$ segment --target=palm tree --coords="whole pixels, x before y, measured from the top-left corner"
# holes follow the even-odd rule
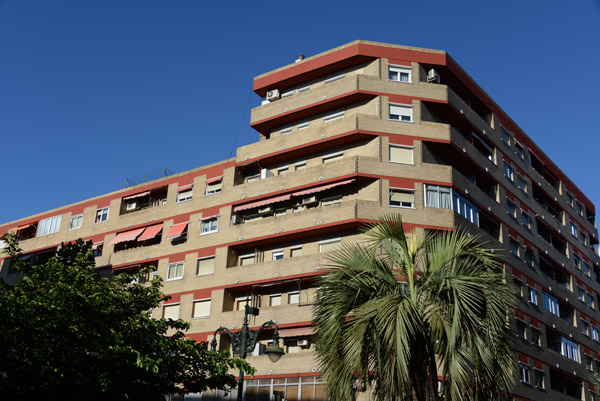
[[[514,385],[516,364],[511,346],[507,312],[514,299],[513,291],[504,280],[502,261],[498,256],[477,242],[477,238],[454,232],[437,232],[419,237],[404,234],[400,215],[389,215],[366,227],[366,242],[359,244],[345,244],[330,257],[334,268],[321,279],[314,308],[317,351],[331,400],[353,400],[358,383],[367,385],[374,400],[501,400]],[[441,393],[438,390],[438,375],[442,377]]]

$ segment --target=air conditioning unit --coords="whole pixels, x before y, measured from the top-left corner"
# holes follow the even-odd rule
[[[302,204],[305,205],[313,205],[319,202],[318,201],[316,197],[317,196],[310,196],[312,197],[305,198],[302,200]]]
[[[272,101],[276,100],[280,98],[280,93],[278,89],[275,89],[268,91],[266,95],[266,100],[271,101]]]
[[[435,69],[430,69],[427,74],[427,82],[430,83],[440,83],[440,76]]]
[[[271,207],[270,206],[266,206],[258,209],[258,214],[262,216],[265,215],[271,214],[273,211]]]
[[[231,225],[237,225],[242,223],[242,218],[240,216],[236,215],[232,215],[231,218]]]
[[[304,339],[305,340],[298,340],[297,343],[298,346],[308,346],[309,344],[308,340]]]

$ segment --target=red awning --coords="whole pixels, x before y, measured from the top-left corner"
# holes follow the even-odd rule
[[[150,194],[151,191],[147,191],[140,193],[136,194],[126,197],[123,198],[123,200],[127,200],[136,198],[144,196]]]
[[[223,176],[222,175],[220,176],[214,177],[206,180],[206,183],[209,184],[216,182],[217,182],[221,181]]]
[[[189,184],[187,185],[183,185],[185,186],[178,187],[177,192],[181,192],[192,188],[193,186],[193,184]]]
[[[287,194],[289,195],[284,195],[259,201],[253,202],[247,204],[234,207],[234,212],[245,210],[270,204],[287,200],[291,199],[291,195]]]
[[[120,233],[112,240],[110,241],[109,245],[114,245],[122,242],[131,241],[135,240],[145,229],[146,228],[138,228],[140,229],[131,230],[126,232]]]
[[[292,196],[301,196],[305,195],[319,192],[336,187],[341,185],[345,185],[353,182],[355,180],[353,179],[349,179],[351,180],[347,180],[334,183],[317,187],[312,188],[305,190],[293,193],[292,192]]]
[[[316,333],[316,329],[312,327],[302,327],[304,328],[284,329],[278,330],[278,333],[281,338],[295,337],[300,336],[307,336],[312,335]]]
[[[99,241],[101,242],[96,242],[92,244],[92,248],[90,249],[95,250],[105,242],[103,241]]]
[[[28,224],[14,228],[9,231],[13,232],[16,232],[27,228],[33,226],[33,222],[32,224]]]
[[[162,223],[147,227],[143,233],[137,240],[139,242],[152,239],[156,237],[161,231],[163,227],[163,223]]]
[[[182,234],[185,230],[189,222],[186,222],[182,223],[174,224],[170,229],[168,233],[166,238],[169,239],[175,238],[181,236]]]

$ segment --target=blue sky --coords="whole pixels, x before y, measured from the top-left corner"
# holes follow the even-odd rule
[[[251,92],[253,77],[292,62],[298,54],[312,55],[357,39],[369,40],[446,50],[594,202],[600,205],[597,166],[600,131],[598,127],[600,82],[597,71],[600,64],[600,4],[599,0],[561,1],[425,1],[421,2],[285,1],[239,1],[217,2],[182,0],[93,1],[67,0],[0,0],[0,145],[2,161],[2,195],[0,199],[0,224],[122,188],[126,178],[165,166],[176,173],[227,158],[232,148],[256,141],[259,135],[249,127],[249,109],[259,104],[259,98]]]

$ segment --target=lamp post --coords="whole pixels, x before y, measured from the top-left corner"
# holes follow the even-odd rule
[[[211,352],[216,352],[217,343],[216,334],[228,334],[231,340],[233,353],[238,353],[241,359],[246,359],[247,353],[253,351],[256,346],[259,334],[264,330],[274,328],[273,339],[274,347],[268,347],[265,352],[269,357],[272,362],[277,362],[285,352],[279,345],[279,337],[277,324],[271,320],[262,324],[258,330],[253,330],[248,327],[248,316],[259,316],[259,308],[248,306],[248,298],[246,301],[243,325],[241,330],[237,332],[232,332],[228,329],[224,327],[219,327],[214,334],[211,343]],[[241,368],[239,374],[237,400],[242,401],[243,397],[244,373]]]

